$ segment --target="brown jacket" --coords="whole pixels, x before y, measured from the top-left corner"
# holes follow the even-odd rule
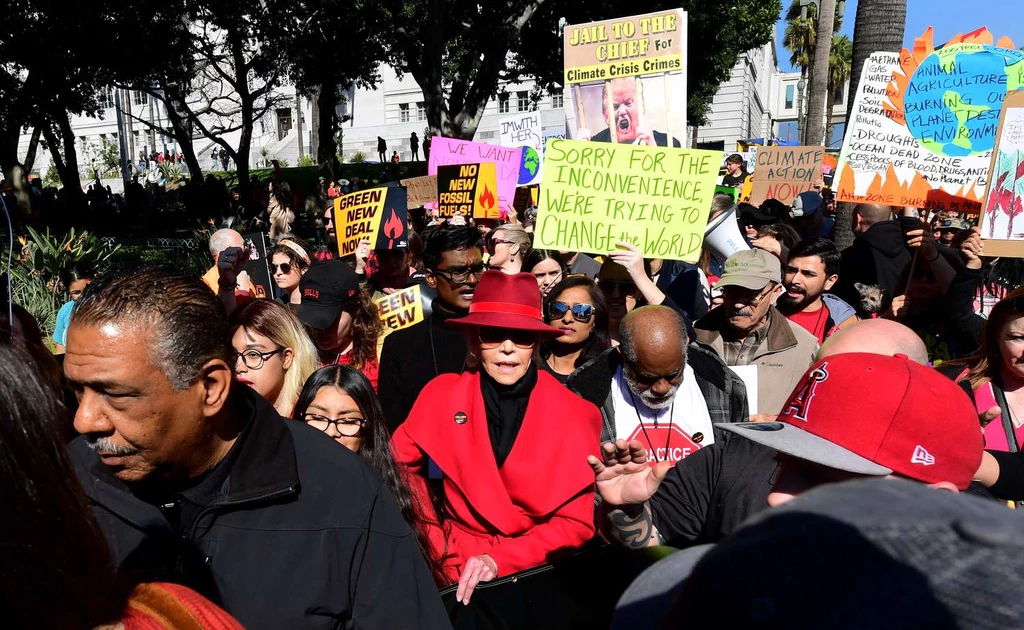
[[[819,346],[816,337],[798,325],[793,324],[772,306],[770,320],[766,336],[754,353],[751,364],[757,365],[758,387],[758,408],[755,413],[778,414],[789,395],[812,362]],[[724,308],[718,307],[694,323],[695,334],[698,341],[712,348],[724,359],[725,355],[721,332],[727,324]]]

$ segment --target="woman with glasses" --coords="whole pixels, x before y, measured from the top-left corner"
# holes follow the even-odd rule
[[[232,315],[232,343],[235,353],[235,373],[238,381],[252,388],[275,407],[280,416],[289,417],[305,381],[317,366],[317,351],[298,319],[284,305],[267,300],[254,300]]]
[[[440,375],[425,387],[408,417],[392,437],[392,451],[398,464],[407,471],[410,488],[416,498],[419,526],[442,565],[444,584],[458,583],[456,599],[467,604],[477,584],[550,562],[557,553],[576,550],[593,536],[593,477],[585,458],[597,452],[602,418],[597,408],[567,390],[534,363],[540,340],[562,334],[543,322],[536,280],[529,274],[510,275],[491,270],[483,274],[467,316],[448,322],[465,333],[469,352],[465,373]],[[440,495],[431,495],[426,479],[441,473]]]
[[[551,326],[561,331],[563,335],[543,341],[541,348],[542,367],[558,380],[564,384],[576,370],[608,349],[610,345],[608,337],[608,309],[602,293],[594,281],[585,276],[573,276],[562,281],[553,288],[544,303],[545,321]]]
[[[531,247],[530,235],[520,225],[512,224],[504,224],[492,230],[486,239],[486,247],[489,257],[487,263],[490,268],[502,271],[507,274],[517,274],[523,271],[525,259]]]
[[[552,250],[532,249],[527,256],[524,268],[536,278],[542,298],[546,298],[554,286],[564,278],[567,272],[567,268],[560,253]]]
[[[297,305],[301,303],[300,280],[311,265],[312,255],[308,245],[296,238],[290,237],[281,239],[271,253],[270,270],[276,284],[284,293],[277,301],[287,305]]]

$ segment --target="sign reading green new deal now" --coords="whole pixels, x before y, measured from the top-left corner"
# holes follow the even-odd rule
[[[535,233],[536,247],[555,250],[607,254],[615,250],[617,242],[623,241],[635,244],[646,258],[672,259],[696,262],[699,256],[721,161],[721,152],[713,151],[552,139],[548,144],[545,156],[545,181],[541,189]]]

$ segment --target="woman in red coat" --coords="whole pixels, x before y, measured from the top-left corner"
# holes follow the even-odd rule
[[[537,369],[534,359],[541,338],[562,334],[543,323],[538,285],[529,273],[510,275],[490,270],[481,277],[468,316],[448,322],[465,330],[469,351],[466,373],[440,375],[424,388],[408,417],[392,438],[392,453],[397,463],[405,468],[431,552],[442,564],[446,585],[458,581],[457,600],[467,603],[477,583],[547,563],[555,554],[579,548],[594,535],[594,488],[587,456],[598,452],[601,417],[596,407],[569,392],[550,375]],[[443,478],[440,518],[428,493],[427,475]]]

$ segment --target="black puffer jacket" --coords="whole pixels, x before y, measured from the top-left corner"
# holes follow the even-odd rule
[[[891,220],[877,223],[856,238],[851,246],[842,251],[842,258],[839,279],[832,292],[848,303],[856,307],[860,303],[859,294],[854,286],[855,283],[880,286],[888,291],[889,297],[895,297],[897,286],[899,277],[912,258],[899,223]]]

